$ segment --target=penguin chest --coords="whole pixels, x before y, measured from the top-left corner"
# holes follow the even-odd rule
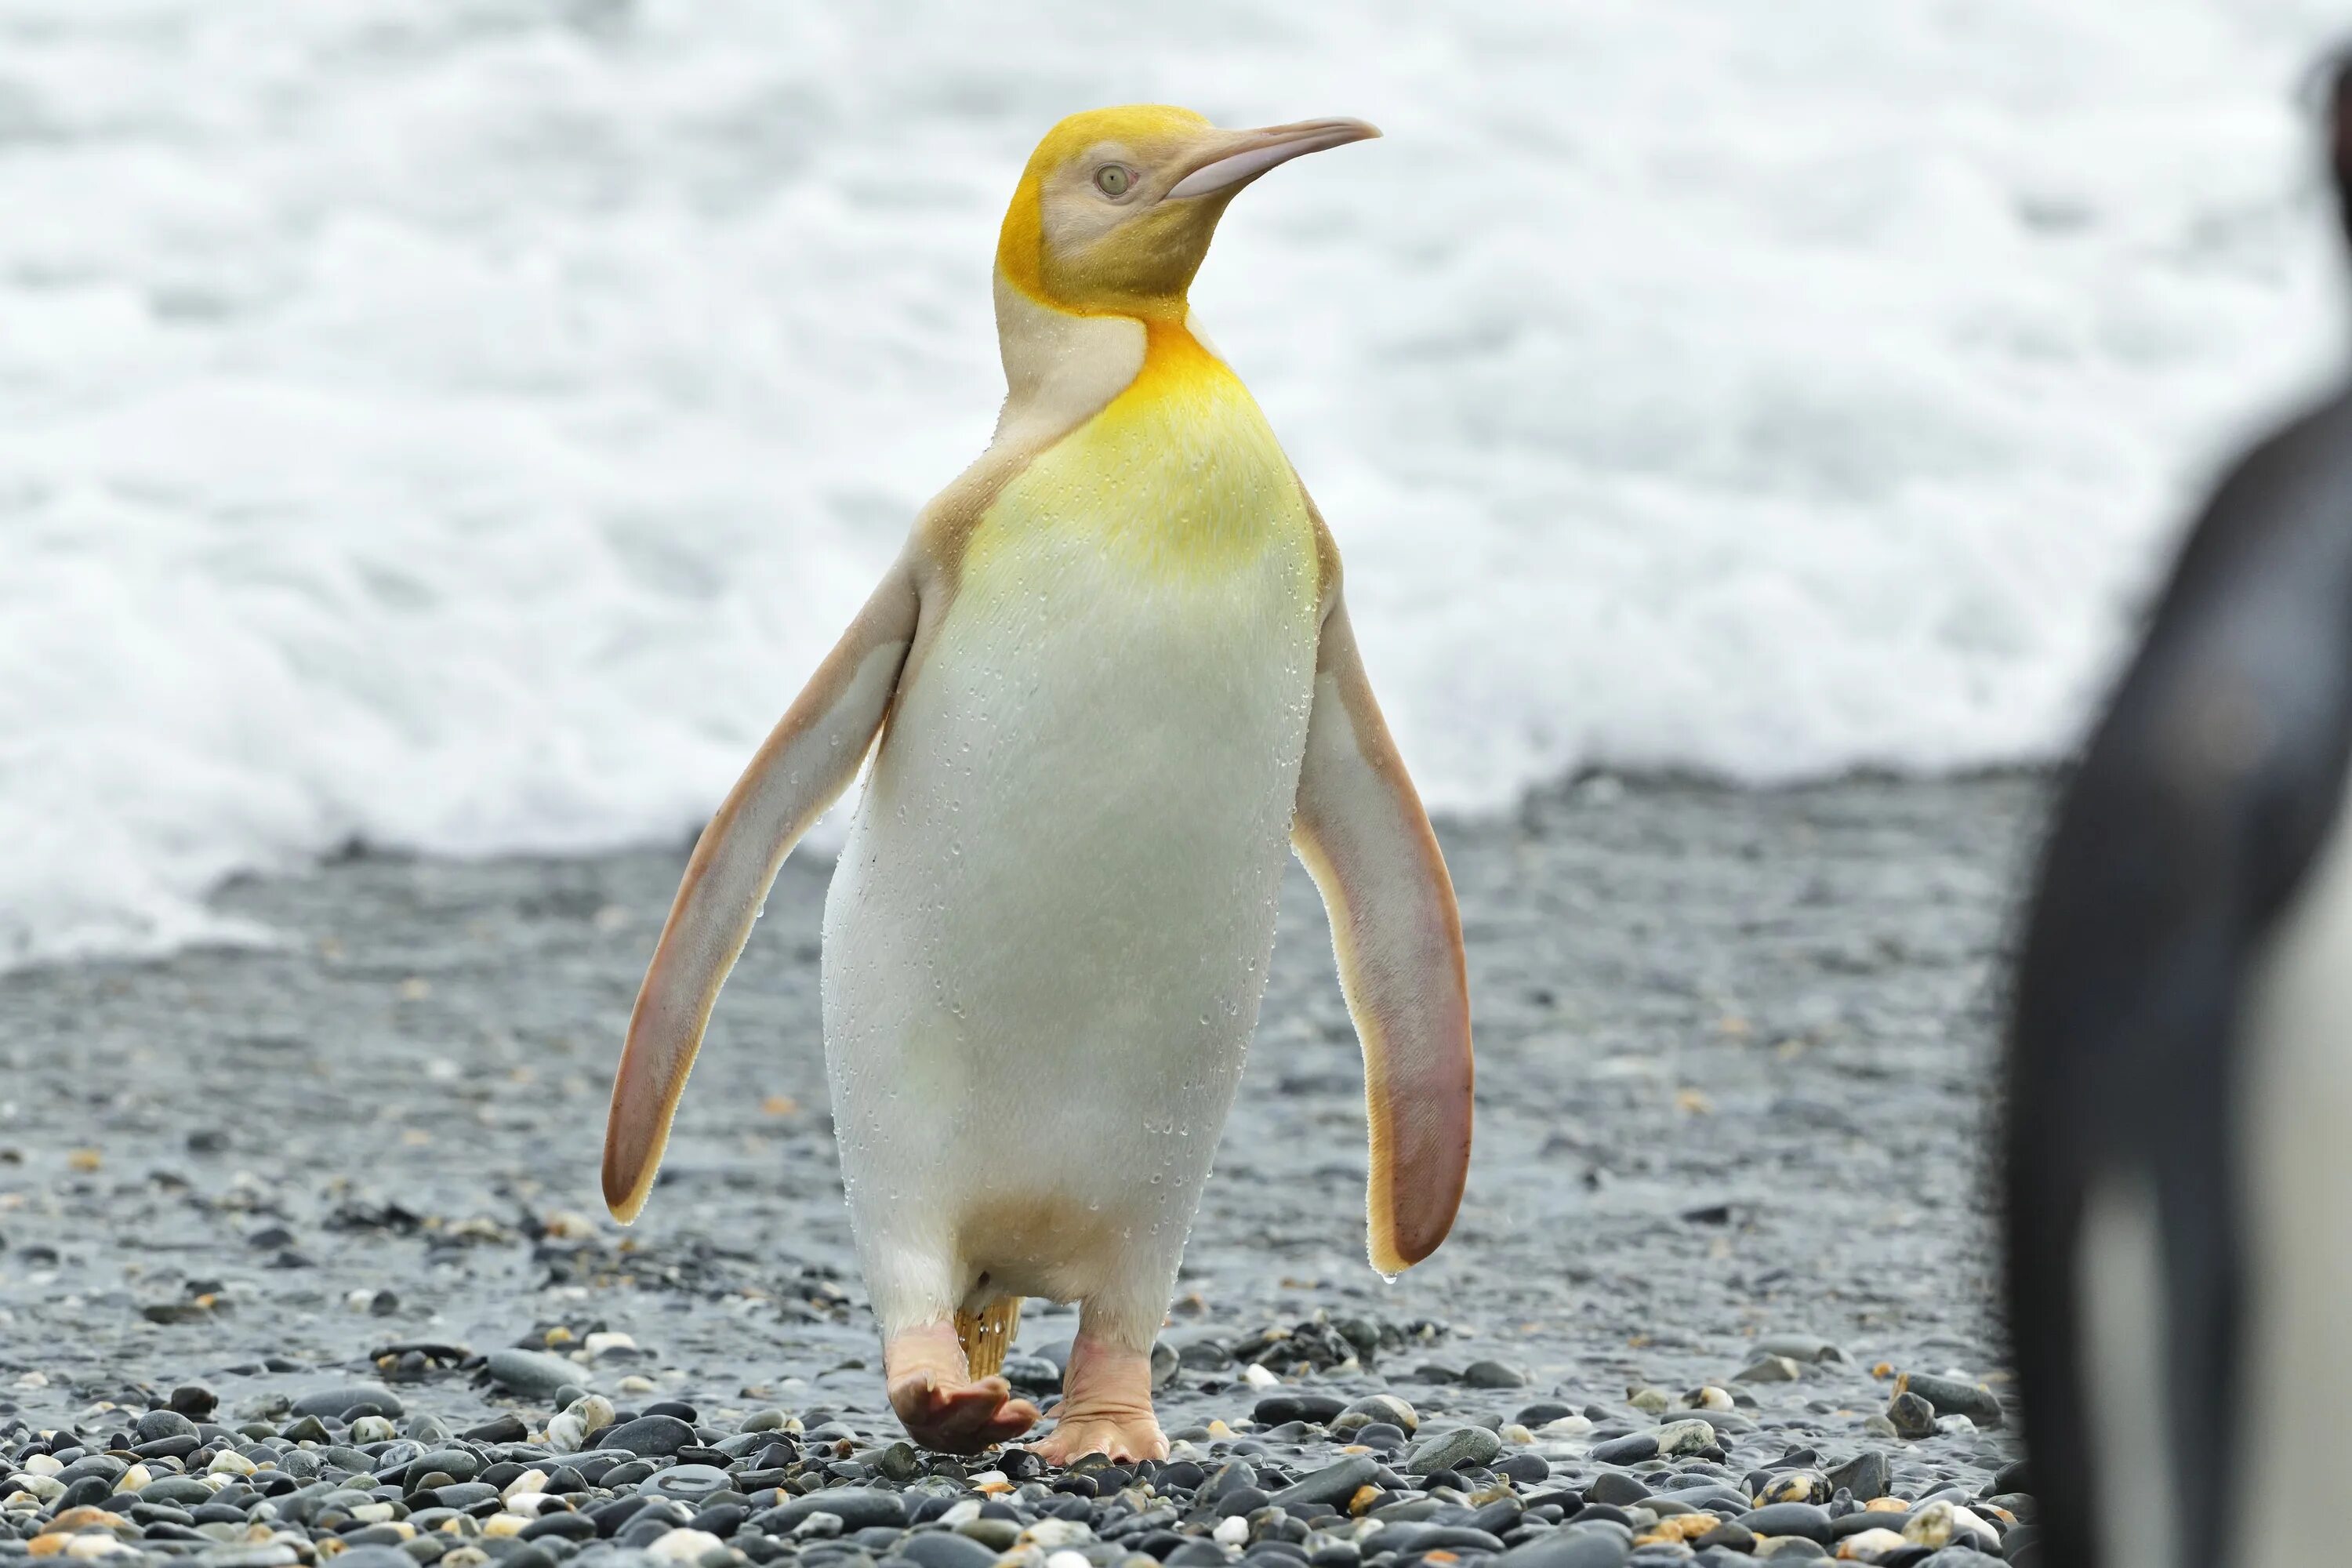
[[[2352,1356],[2343,1334],[2346,1303],[2352,1300],[2352,1251],[2343,1244],[2348,1196],[2352,1191],[2352,796],[2347,796],[2298,894],[2281,916],[2252,970],[2240,1025],[2241,1075],[2235,1131],[2249,1273],[2241,1388],[2230,1391],[2255,1418],[2242,1473],[2252,1478],[2239,1503],[2244,1520],[2294,1517],[2292,1508],[2315,1485],[2333,1485],[2326,1462],[2289,1436],[2322,1429],[2352,1396]],[[2274,1555],[2265,1550],[2251,1560],[2263,1563],[2331,1555],[2332,1545],[2315,1527],[2310,1536],[2286,1530]]]
[[[837,876],[827,923],[828,1033],[835,1056],[895,1063],[899,1091],[967,1110],[1004,1089],[1006,1112],[1035,1118],[1045,1083],[1091,1083],[1129,1101],[1187,1102],[1190,1115],[1220,1118],[1261,997],[1312,691],[1319,591],[1313,525],[1289,466],[1237,382],[1234,398],[1119,400],[1011,482],[979,523],[937,633],[905,681]]]

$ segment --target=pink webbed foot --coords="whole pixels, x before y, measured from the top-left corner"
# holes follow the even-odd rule
[[[1053,1412],[1056,1422],[1052,1431],[1028,1447],[1049,1464],[1066,1465],[1090,1453],[1101,1453],[1117,1462],[1166,1458],[1170,1447],[1152,1410],[1149,1352],[1108,1347],[1081,1331],[1074,1343],[1065,1381],[1065,1397]]]
[[[1018,1438],[1034,1424],[1040,1415],[1034,1404],[1013,1397],[1009,1384],[1001,1376],[970,1379],[961,1348],[952,1329],[941,1323],[907,1331],[893,1338],[884,1350],[888,1398],[912,1442],[920,1447],[946,1453],[970,1454]]]

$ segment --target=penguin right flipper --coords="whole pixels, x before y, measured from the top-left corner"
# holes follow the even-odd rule
[[[2339,398],[2263,443],[2228,477],[2193,532],[2135,659],[2067,790],[2048,841],[2017,974],[2009,1043],[2005,1175],[2011,1329],[2021,1374],[2045,1562],[2095,1567],[2094,1509],[2106,1481],[2111,1512],[2128,1522],[2113,1489],[2136,1479],[2105,1438],[2094,1401],[2126,1390],[2084,1371],[2119,1342],[2147,1335],[2170,1417],[2149,1441],[2168,1443],[2156,1497],[2187,1498],[2213,1488],[2210,1455],[2236,1453],[2245,1226],[2231,1121],[2249,972],[2338,818],[2352,742],[2352,403]],[[2228,1510],[2180,1510],[2179,1562],[2221,1562]],[[2155,1301],[2123,1277],[2144,1266],[2162,1285]]]
[[[1373,698],[1346,614],[1335,593],[1320,635],[1314,697],[1293,832],[1294,846],[1324,896],[1345,994],[1360,1036],[1365,1062],[1370,1143],[1368,1214],[1370,1259],[1382,1273],[1397,1273],[1434,1251],[1451,1227],[1465,1183],[1473,1122],[1471,1029],[1460,921],[1450,879],[1423,806]]]
[[[852,781],[888,712],[917,627],[919,602],[913,573],[904,562],[895,566],[767,739],[699,838],[635,1002],[613,1093],[604,1154],[603,1188],[609,1208],[624,1223],[635,1218],[653,1184],[677,1103],[720,987],[744,945],[782,863],[799,838]]]

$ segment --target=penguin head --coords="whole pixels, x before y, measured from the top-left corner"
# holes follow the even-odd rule
[[[1075,113],[1053,128],[1032,154],[1003,225],[997,263],[1005,279],[1039,302],[1070,313],[1181,320],[1187,289],[1204,257],[1219,218],[1234,195],[1265,172],[1293,157],[1380,135],[1375,128],[1360,121],[1335,118],[1247,131],[1222,131],[1191,110],[1165,106],[1132,106]]]

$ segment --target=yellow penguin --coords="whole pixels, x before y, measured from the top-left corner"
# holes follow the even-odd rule
[[[1349,623],[1332,539],[1252,396],[1193,324],[1186,293],[1230,198],[1282,162],[1379,134],[1351,119],[1224,132],[1187,110],[1144,105],[1078,113],[1052,129],[1029,160],[1002,227],[994,293],[1008,395],[990,448],[919,514],[905,551],[723,803],[693,854],[635,1007],[614,1085],[603,1166],[607,1204],[625,1222],[645,1204],[706,1021],[786,853],[875,754],[828,895],[823,963],[825,1049],[849,1206],[896,1412],[919,1444],[961,1453],[1020,1437],[1039,1416],[996,1373],[1024,1295],[1082,1304],[1046,1459],[1161,1458],[1148,1363],[1265,991],[1286,842],[1296,847],[1323,893],[1367,1074],[1370,1262],[1391,1275],[1428,1256],[1450,1229],[1465,1183],[1473,1122],[1471,1036],[1459,918],[1438,845],[1375,702]]]

